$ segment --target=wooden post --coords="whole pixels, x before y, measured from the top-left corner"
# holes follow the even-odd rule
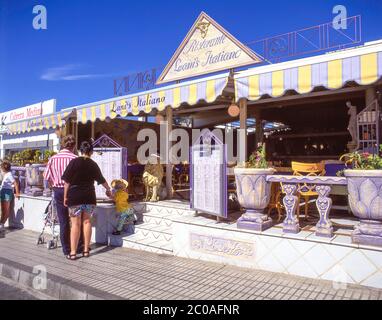
[[[94,140],[95,138],[95,122],[91,122],[91,139]]]
[[[264,139],[263,134],[263,127],[261,113],[262,112],[258,111],[255,113],[256,129],[256,148],[260,142],[261,143],[262,143]]]
[[[247,159],[247,100],[242,98],[239,102],[240,113],[239,117],[240,121],[239,142],[237,147],[238,149],[238,163],[242,163],[246,161]]]
[[[373,101],[377,98],[375,89],[372,87],[365,90],[365,107],[369,106]]]
[[[74,133],[76,144],[78,150],[79,147],[78,132],[78,123],[76,120],[74,123]]]
[[[0,154],[0,158],[3,159],[5,155],[4,149],[3,146],[3,134],[1,134],[0,137],[0,142],[1,140],[0,146],[1,144]]]
[[[170,105],[166,109],[166,163],[166,183],[167,197],[168,199],[172,199],[173,195],[172,180],[172,157],[170,151],[172,144],[170,140],[170,133],[172,132],[173,122],[173,111]]]

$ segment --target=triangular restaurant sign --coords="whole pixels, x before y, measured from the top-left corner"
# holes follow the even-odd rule
[[[180,80],[201,75],[257,63],[262,61],[253,51],[244,45],[204,12],[202,12],[199,16],[190,30],[158,79],[157,84]]]

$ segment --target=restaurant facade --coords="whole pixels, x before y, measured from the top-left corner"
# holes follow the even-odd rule
[[[381,140],[380,117],[382,62],[382,40],[366,43],[360,46],[295,60],[267,65],[260,56],[244,45],[206,14],[202,12],[158,79],[158,88],[77,106],[35,118],[9,123],[7,137],[20,137],[47,130],[54,131],[58,137],[68,133],[74,134],[78,141],[93,138],[99,149],[97,159],[103,167],[109,165],[102,156],[108,150],[116,153],[106,161],[113,161],[113,166],[127,167],[130,194],[141,223],[119,236],[110,235],[116,222],[113,204],[100,200],[94,225],[93,241],[106,244],[245,267],[382,288],[382,218],[381,181],[366,174],[361,183],[371,184],[368,189],[373,196],[364,200],[361,195],[355,205],[348,184],[356,185],[351,178],[340,174],[347,167],[339,159],[342,154],[358,150],[376,154]],[[150,128],[157,134],[158,145],[165,144],[159,152],[165,172],[163,182],[164,195],[159,202],[142,202],[143,190],[142,174],[145,167],[137,157],[138,150],[147,141],[140,136],[141,130]],[[40,232],[40,215],[50,198],[25,196],[16,201],[15,214],[10,224]],[[195,138],[189,138],[189,160],[174,164],[173,145],[179,141],[171,135],[174,129],[183,129],[187,133],[199,128],[200,134]],[[269,167],[255,173],[247,168],[240,168],[259,144],[265,145],[265,152]],[[366,218],[354,208],[366,201],[371,207]],[[216,129],[235,132],[231,142],[216,133]],[[227,159],[227,151],[230,147],[236,152],[236,159]],[[127,160],[120,156],[123,148],[127,149]],[[108,179],[112,179],[118,170],[111,170]]]

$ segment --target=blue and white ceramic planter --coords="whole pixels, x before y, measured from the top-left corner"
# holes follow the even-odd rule
[[[258,231],[262,231],[268,229],[273,225],[272,220],[263,212],[269,203],[271,194],[271,183],[266,181],[266,176],[274,174],[275,170],[271,168],[265,169],[243,168],[235,168],[234,170],[236,182],[237,195],[240,205],[247,210],[239,219],[237,223],[238,228],[249,229]]]
[[[355,243],[382,246],[382,170],[345,170],[344,173],[347,178],[348,184],[348,195],[349,205],[353,214],[360,219],[360,223],[356,225],[352,235],[352,241]]]

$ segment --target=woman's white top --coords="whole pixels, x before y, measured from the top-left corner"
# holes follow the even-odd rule
[[[3,175],[3,179],[1,185],[1,189],[6,189],[13,190],[14,185],[15,181],[15,179],[12,174],[11,172],[8,172]]]

